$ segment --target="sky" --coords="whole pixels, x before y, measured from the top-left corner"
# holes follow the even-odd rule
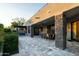
[[[37,11],[45,5],[44,3],[0,3],[0,23],[4,24],[5,27],[10,26],[13,18],[20,17],[27,19],[26,20],[26,21],[30,19]]]

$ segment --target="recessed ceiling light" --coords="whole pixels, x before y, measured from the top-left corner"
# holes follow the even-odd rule
[[[40,17],[36,17],[36,19],[40,19]]]
[[[49,9],[47,13],[51,13],[51,11]]]

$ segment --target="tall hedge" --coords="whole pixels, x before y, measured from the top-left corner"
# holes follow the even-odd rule
[[[6,33],[4,36],[4,44],[3,51],[3,55],[11,55],[15,53],[16,53],[20,52],[18,50],[18,37],[17,33]]]
[[[0,31],[0,53],[2,53],[3,49],[4,37],[4,32],[2,31]]]
[[[18,50],[18,34],[15,32],[11,32],[11,30],[7,28],[4,29],[4,25],[2,24],[0,24],[0,53],[4,53],[2,54],[7,56],[10,55],[11,55],[15,53],[16,53],[20,52]]]

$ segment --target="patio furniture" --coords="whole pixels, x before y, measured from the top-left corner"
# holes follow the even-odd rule
[[[48,39],[49,35],[47,33],[43,33],[43,38]]]
[[[40,35],[42,38],[47,39],[53,39],[54,41],[55,37],[55,34],[53,33],[47,33],[41,32]]]

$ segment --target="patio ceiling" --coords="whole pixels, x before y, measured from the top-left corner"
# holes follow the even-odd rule
[[[54,25],[55,21],[55,17],[53,17],[55,16],[51,17],[40,22],[33,25],[35,27],[39,27],[51,25]]]
[[[66,21],[69,22],[73,22],[79,20],[79,6],[76,7],[66,11],[63,13],[66,18]]]
[[[21,28],[27,28],[27,26],[16,26],[14,27]]]

